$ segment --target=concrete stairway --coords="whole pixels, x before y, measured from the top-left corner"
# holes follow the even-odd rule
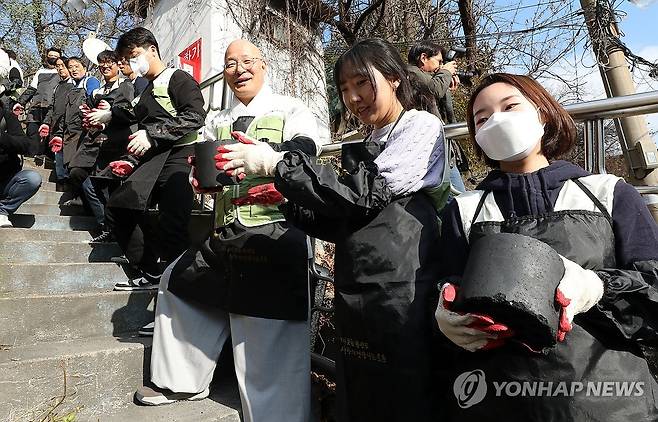
[[[12,219],[15,229],[0,229],[0,421],[24,421],[59,420],[68,414],[75,414],[75,421],[213,421],[238,422],[239,401],[233,381],[218,384],[212,391],[211,398],[199,402],[179,403],[159,408],[142,407],[133,403],[133,393],[148,377],[150,339],[136,336],[137,329],[153,320],[155,292],[112,292],[113,284],[126,278],[122,268],[108,261],[110,257],[120,255],[119,245],[89,243],[94,222],[81,207],[62,206],[64,192],[58,192],[50,171],[27,159],[25,166],[37,170],[45,179],[40,191],[19,209]]]

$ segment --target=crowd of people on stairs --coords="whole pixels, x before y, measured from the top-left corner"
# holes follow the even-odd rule
[[[455,62],[445,61],[446,51],[434,43],[422,41],[410,49],[406,63],[392,43],[375,37],[357,41],[336,60],[332,72],[341,108],[368,130],[362,141],[343,145],[339,168],[319,158],[329,130],[300,99],[276,93],[267,75],[271,64],[256,45],[246,39],[233,40],[224,51],[223,76],[233,98],[226,109],[206,113],[200,86],[188,72],[165,65],[154,33],[140,26],[120,35],[115,47],[94,55],[100,81],[85,57],[64,57],[57,47],[46,50],[44,64],[20,95],[24,75],[9,50],[0,50],[0,227],[11,227],[10,217],[43,183],[38,172],[22,168],[22,156],[48,155],[54,162],[57,182],[68,185],[68,206],[85,206],[97,223],[92,242],[117,242],[124,256],[113,258],[132,274],[113,288],[120,291],[157,290],[154,322],[139,332],[154,336],[147,381],[135,391],[135,400],[148,406],[208,398],[219,355],[230,339],[244,422],[311,422],[311,379],[309,263],[315,238],[335,244],[333,325],[336,331],[336,420],[348,422],[494,421],[511,414],[521,420],[658,420],[658,375],[646,352],[658,348],[658,228],[638,191],[617,176],[591,174],[561,159],[577,143],[577,128],[568,113],[538,82],[527,76],[499,73],[484,76],[474,88],[465,112],[474,151],[493,169],[474,189],[467,192],[461,179],[462,154],[444,134],[444,123],[453,121],[451,94],[460,84]],[[543,242],[555,252],[562,269],[544,293],[555,318],[550,345],[539,350],[527,342],[527,308],[522,315],[463,308],[477,243],[503,233]],[[203,242],[192,245],[189,229],[195,194],[214,195],[214,224]],[[594,394],[589,384],[634,382],[630,394]],[[200,178],[203,165],[217,171],[217,184],[208,187]],[[490,253],[483,263],[495,271],[508,271]],[[212,155],[202,155],[200,146],[212,144]],[[518,385],[524,395],[504,386]],[[533,271],[522,274],[532,283]],[[545,256],[530,256],[537,263]]]

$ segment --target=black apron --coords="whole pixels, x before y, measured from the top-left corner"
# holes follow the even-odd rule
[[[437,381],[432,374],[438,357],[434,343],[437,338],[432,316],[437,303],[436,284],[438,277],[438,241],[439,231],[436,210],[425,194],[417,193],[412,195],[394,200],[372,220],[354,225],[348,238],[336,244],[334,318],[340,352],[337,361],[337,412],[339,421],[362,422],[368,421],[407,422],[436,421],[438,402]],[[363,161],[373,161],[385,145],[367,139],[362,143],[345,145],[342,151],[342,167],[348,171]]]
[[[86,97],[86,93],[85,88],[80,88],[74,87],[67,94],[66,110],[64,118],[64,127],[65,131],[63,137],[63,154],[64,164],[68,165],[77,153],[81,140],[86,136],[86,132],[82,127],[82,114],[79,108],[85,101]]]
[[[595,308],[574,318],[572,331],[567,333],[565,341],[559,343],[546,354],[533,354],[517,344],[510,344],[498,349],[472,353],[461,350],[455,352],[446,379],[442,381],[448,389],[444,398],[447,414],[445,420],[458,421],[498,421],[502,418],[529,421],[658,421],[658,385],[651,375],[639,349],[622,338],[615,338],[600,329],[599,309]],[[469,241],[471,245],[481,237],[494,233],[516,233],[532,237],[547,243],[563,256],[590,270],[615,267],[615,241],[611,217],[599,200],[577,179],[572,179],[594,203],[601,213],[579,210],[555,211],[540,215],[509,218],[501,222],[487,221],[472,223]],[[630,396],[600,396],[605,382],[627,382],[626,388],[630,388]],[[475,222],[489,192],[485,192],[476,210],[473,220]],[[639,393],[637,382],[643,383],[643,395],[638,398],[632,395]],[[576,392],[579,386],[571,382],[583,382],[583,391]],[[497,393],[503,382],[509,383]]]
[[[148,208],[152,191],[171,154],[175,156],[182,151],[186,151],[185,147],[174,147],[166,144],[156,148],[151,148],[144,156],[139,158],[140,164],[134,172],[114,191],[109,200],[107,206],[110,207],[122,208],[143,211]],[[157,108],[164,111],[164,108],[157,102],[152,94],[141,95],[139,101],[134,109],[137,120],[141,122],[148,117],[149,111]]]
[[[127,153],[126,149],[129,142],[128,138],[135,128],[127,125],[110,121],[107,125],[106,129],[101,132],[91,133],[86,133],[82,143],[77,152],[70,162],[69,167],[78,167],[91,169],[93,173],[103,170],[108,166],[110,162],[117,160]],[[112,106],[119,99],[126,101],[131,101],[132,92],[126,92],[126,86],[132,91],[132,83],[125,81],[119,83],[115,89],[109,91],[104,87],[106,92],[95,95],[90,105],[92,108],[97,106],[100,101],[105,100]]]
[[[308,263],[310,251],[306,235],[286,222],[277,222],[255,227],[247,227],[236,220],[226,227],[218,228],[201,247],[188,250],[179,261],[170,278],[168,290],[179,297],[192,300],[237,314],[262,318],[304,321],[308,319]],[[233,130],[245,132],[255,116],[240,116],[231,126]]]

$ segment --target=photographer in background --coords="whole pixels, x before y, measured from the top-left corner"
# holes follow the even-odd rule
[[[445,124],[455,123],[451,92],[457,89],[460,82],[456,64],[453,60],[444,63],[444,59],[447,55],[444,48],[431,41],[420,41],[411,47],[408,54],[408,65],[407,69],[412,86],[416,92],[416,97],[423,97],[427,98],[429,93],[434,99],[435,104],[427,104],[423,108],[441,118]],[[457,142],[451,140],[450,179],[453,188],[463,193],[465,189],[456,161],[456,156],[465,161],[465,156]],[[464,162],[467,168],[468,163]]]

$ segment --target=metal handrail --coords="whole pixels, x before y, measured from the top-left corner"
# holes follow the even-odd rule
[[[565,105],[564,108],[571,115],[574,120],[579,122],[588,120],[609,119],[644,114],[658,113],[658,90],[649,92],[589,101],[580,103]],[[447,138],[458,138],[468,136],[468,127],[465,121],[458,123],[450,124],[443,126]],[[322,147],[322,155],[328,155],[340,152],[342,144],[356,143],[360,141],[348,141],[346,142],[334,143],[326,145]]]
[[[219,73],[199,83],[199,86],[202,90],[218,82],[223,80],[223,73]]]
[[[641,108],[638,114],[645,114],[643,107],[651,106],[652,112],[658,112],[658,90],[649,92],[589,101],[567,105],[564,108],[571,114],[574,119],[579,121],[591,119],[602,118],[601,114],[605,112],[607,118],[621,117],[621,115],[614,113]]]

